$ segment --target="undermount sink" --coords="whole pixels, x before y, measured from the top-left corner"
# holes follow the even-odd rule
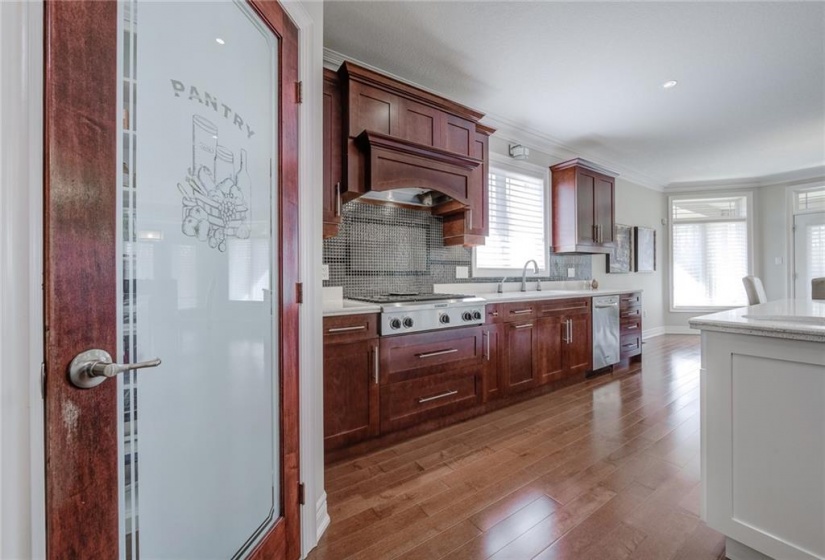
[[[782,322],[814,325],[819,326],[825,326],[825,317],[819,316],[805,316],[783,315],[770,315],[746,314],[741,316],[744,318],[763,321]]]

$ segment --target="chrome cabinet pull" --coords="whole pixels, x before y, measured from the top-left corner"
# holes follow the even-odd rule
[[[340,327],[330,328],[326,331],[329,333],[334,333],[349,332],[362,330],[366,330],[367,327],[364,325],[360,325],[358,326]]]
[[[532,312],[532,308],[527,308],[529,309],[514,310],[510,312],[511,314],[516,315],[524,314]]]
[[[75,387],[86,389],[95,387],[108,379],[126,371],[156,367],[161,364],[161,360],[157,358],[147,361],[130,364],[123,364],[113,363],[110,353],[99,349],[90,349],[77,355],[70,364],[69,375],[71,381]]]
[[[632,325],[634,326],[629,326],[625,327],[627,331],[628,330],[633,330],[638,328],[638,325]]]
[[[427,353],[417,354],[416,356],[421,359],[426,358],[458,352],[458,349],[452,348],[454,349],[448,349]]]
[[[457,394],[458,392],[457,390],[453,390],[435,396],[423,398],[419,398],[418,401],[419,404],[443,398]]]
[[[566,322],[568,322],[569,340],[569,344],[573,344],[573,324],[572,319],[570,319]]]
[[[516,325],[512,328],[516,329],[520,329],[533,327],[533,326],[532,322],[527,324],[520,325]]]
[[[379,384],[380,359],[379,349],[378,345],[373,348],[374,374],[374,384]]]
[[[341,216],[342,207],[341,192],[341,185],[340,181],[336,183],[336,206],[335,215],[339,217]]]

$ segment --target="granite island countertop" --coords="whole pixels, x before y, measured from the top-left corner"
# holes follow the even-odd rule
[[[805,300],[783,299],[746,307],[738,308],[693,318],[689,322],[690,326],[695,329],[778,338],[819,342],[825,342],[825,300]]]

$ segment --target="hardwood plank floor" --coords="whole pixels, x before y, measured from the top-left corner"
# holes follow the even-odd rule
[[[699,336],[667,335],[646,341],[641,367],[603,376],[350,460],[328,466],[325,474],[331,525],[308,560],[374,559],[379,560],[481,559],[546,560],[595,559],[717,560],[724,557],[724,537],[699,520]]]

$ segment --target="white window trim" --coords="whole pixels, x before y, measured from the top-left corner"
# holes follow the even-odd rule
[[[545,200],[544,228],[545,248],[545,255],[536,255],[544,258],[539,269],[539,275],[547,277],[549,269],[549,249],[551,245],[550,232],[550,216],[551,209],[549,173],[549,168],[519,160],[490,152],[490,169],[497,168],[542,179],[544,184]],[[478,268],[476,258],[476,250],[475,247],[472,251],[472,278],[516,278],[522,274],[523,268],[508,268],[504,269]]]
[[[686,313],[695,314],[701,312],[717,312],[737,308],[742,306],[706,306],[674,307],[674,277],[673,230],[674,224],[672,207],[674,200],[701,199],[711,197],[742,196],[746,198],[747,215],[746,219],[747,241],[747,274],[753,274],[754,267],[755,241],[754,234],[755,230],[754,225],[755,220],[754,211],[754,194],[753,190],[743,191],[737,191],[715,190],[711,192],[706,191],[693,193],[675,194],[668,196],[668,249],[669,269],[668,273],[669,291],[669,312],[674,313]],[[727,220],[707,220],[707,222],[723,222]]]

